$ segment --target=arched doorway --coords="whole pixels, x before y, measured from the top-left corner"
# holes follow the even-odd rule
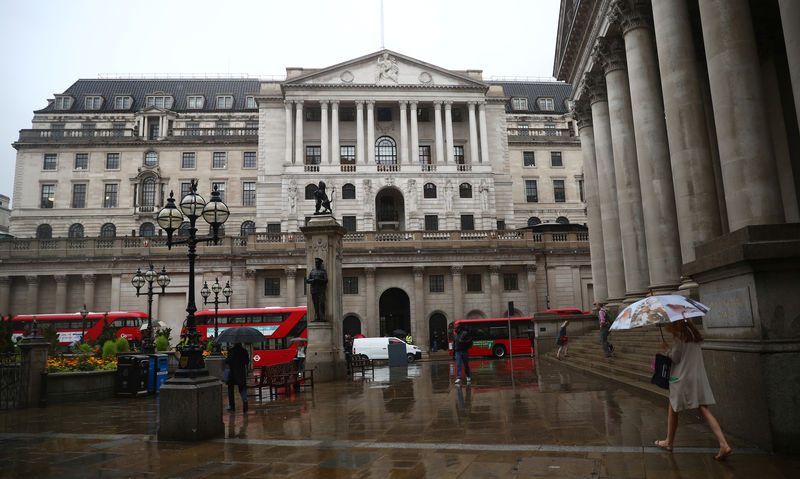
[[[342,334],[345,335],[349,334],[354,337],[357,334],[361,334],[361,321],[357,316],[353,315],[349,315],[344,318],[343,323]]]
[[[429,343],[433,349],[433,344],[434,333],[439,333],[437,339],[436,349],[447,349],[447,344],[446,339],[447,335],[446,331],[447,325],[447,319],[442,313],[434,313],[429,319]]]
[[[379,305],[379,316],[380,336],[393,336],[395,330],[401,330],[406,333],[410,333],[410,301],[408,296],[402,289],[396,288],[389,288],[380,296]]]
[[[405,223],[404,200],[402,193],[397,188],[385,188],[376,195],[375,204],[377,215],[377,230],[382,231],[386,230],[399,231],[405,230]]]

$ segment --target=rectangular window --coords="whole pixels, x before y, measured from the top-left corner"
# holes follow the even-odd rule
[[[182,199],[187,195],[188,195],[191,190],[191,183],[189,182],[182,182],[181,184],[180,193],[180,197],[176,199],[176,203],[180,203],[181,199]]]
[[[232,109],[233,105],[233,95],[221,95],[217,97],[217,109]]]
[[[86,110],[99,110],[102,103],[102,97],[98,96],[85,96],[85,104],[84,106]]]
[[[54,204],[54,197],[55,185],[51,184],[45,184],[41,186],[41,199],[40,208],[53,208]]]
[[[265,296],[280,296],[280,278],[265,278],[265,283],[264,281],[265,287]]]
[[[419,145],[419,158],[420,164],[427,165],[432,164],[431,151],[431,145]]]
[[[456,164],[464,164],[465,160],[464,153],[464,149],[463,145],[454,145],[453,148],[454,159]]]
[[[507,273],[503,275],[504,289],[506,291],[514,291],[518,290],[518,277],[516,273]]]
[[[115,109],[120,110],[126,110],[131,108],[132,102],[132,97],[128,96],[115,96]]]
[[[581,202],[585,202],[584,184],[584,180],[580,179],[579,181],[578,179],[579,193],[579,198]]]
[[[356,276],[343,277],[343,294],[358,294],[358,277]]]
[[[56,170],[57,160],[57,154],[44,154],[44,158],[43,167],[44,170]]]
[[[256,206],[256,182],[243,182],[242,206]]]
[[[254,96],[250,95],[251,96],[246,96],[246,108],[249,109],[253,109],[257,108],[257,104]]]
[[[211,186],[212,188],[212,192],[215,188],[220,194],[220,200],[224,202],[225,202],[225,183],[223,182],[212,182]]]
[[[88,169],[88,154],[84,153],[77,153],[75,156],[75,170],[84,170]]]
[[[65,97],[61,96],[63,97],[56,97],[56,101],[55,108],[57,110],[69,110],[72,104],[72,98],[70,97]]]
[[[357,225],[356,216],[342,216],[342,225],[347,232],[355,232],[357,229]]]
[[[380,122],[387,122],[392,121],[392,108],[382,107],[377,109],[377,120]]]
[[[482,274],[467,274],[466,276],[467,282],[466,280],[467,286],[467,292],[482,292]]]
[[[525,193],[527,202],[538,202],[537,180],[525,180]]]
[[[256,152],[243,152],[243,163],[242,168],[257,168],[257,159]]]
[[[527,167],[535,167],[535,156],[533,151],[526,151],[524,152],[523,153],[523,165]]]
[[[512,109],[515,110],[528,110],[528,102],[527,98],[523,97],[514,97],[516,98],[512,98]]]
[[[86,184],[73,184],[72,204],[72,208],[85,208],[86,204]]]
[[[438,231],[438,215],[424,215],[425,227],[425,231]]]
[[[226,152],[213,152],[212,159],[212,168],[219,169],[226,168],[226,164],[227,156]]]
[[[340,146],[340,164],[355,164],[356,159],[355,146]]]
[[[146,96],[146,106],[154,106],[160,108],[168,109],[171,108],[174,99],[170,96],[157,96]]]
[[[461,217],[461,230],[474,230],[474,216],[471,214],[462,214]]]
[[[281,233],[281,224],[279,223],[268,223],[267,226],[267,233]]]
[[[195,161],[195,152],[183,152],[182,159],[181,168],[186,169],[194,169],[196,164]]]
[[[187,96],[187,109],[202,109],[204,104],[204,97],[200,95],[196,95],[192,96]]]
[[[112,184],[108,183],[110,184],[105,184],[104,201],[104,208],[116,208],[118,204],[117,202],[118,194],[118,184]]]
[[[551,166],[556,167],[562,167],[563,165],[562,156],[561,152],[551,152]]]
[[[540,98],[538,101],[540,110],[553,111],[554,109],[554,102],[553,98]]]
[[[553,180],[554,196],[554,202],[565,202],[565,191],[564,180]]]
[[[506,229],[505,221],[503,220],[497,220],[497,229],[498,231],[502,231]]]
[[[306,146],[306,152],[305,165],[317,165],[321,163],[321,146]]]
[[[305,117],[305,121],[313,122],[317,122],[321,121],[321,109],[317,107],[309,107],[304,110]]]
[[[105,168],[109,170],[116,170],[120,168],[120,153],[107,153],[106,164]]]
[[[440,293],[444,292],[444,275],[438,275],[430,274],[429,277],[429,291],[433,293]]]
[[[355,108],[351,107],[342,107],[339,111],[339,120],[341,121],[350,122],[355,121]]]

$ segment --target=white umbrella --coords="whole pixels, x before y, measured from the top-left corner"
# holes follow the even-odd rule
[[[647,297],[628,306],[617,316],[610,328],[612,330],[625,330],[650,325],[659,325],[704,315],[711,309],[701,303],[686,297],[678,295],[657,295]]]

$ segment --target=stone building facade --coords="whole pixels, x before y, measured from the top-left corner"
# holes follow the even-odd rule
[[[705,357],[724,427],[766,446],[796,451],[800,415],[790,398],[798,395],[800,352],[800,285],[796,273],[800,264],[798,188],[800,184],[800,134],[798,130],[800,91],[800,9],[797,2],[732,0],[584,1],[562,0],[554,75],[575,86],[572,94],[584,160],[592,268],[596,295],[613,303],[636,300],[650,290],[657,292],[679,291],[696,296],[712,309],[703,320]]]
[[[580,146],[567,107],[570,86],[559,82],[485,82],[479,70],[450,71],[386,50],[320,69],[288,68],[284,82],[250,79],[204,80],[79,80],[35,113],[31,127],[20,132],[10,230],[16,239],[0,243],[0,311],[29,312],[77,311],[84,303],[92,310],[141,310],[146,302],[136,297],[129,280],[139,267],[164,264],[173,279],[165,295],[156,299],[154,314],[177,330],[182,320],[188,281],[185,256],[167,248],[154,219],[170,192],[182,198],[194,178],[205,198],[215,186],[232,212],[220,245],[199,247],[198,288],[207,280],[232,280],[232,307],[305,305],[305,243],[300,229],[314,212],[313,191],[324,180],[335,218],[347,229],[343,265],[345,330],[378,336],[399,328],[409,330],[426,347],[429,334],[457,318],[503,316],[510,300],[520,315],[549,307],[590,307],[593,297],[586,232],[556,233],[519,229],[537,223],[586,223]]]

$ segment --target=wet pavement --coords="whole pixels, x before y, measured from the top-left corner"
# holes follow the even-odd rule
[[[694,416],[682,413],[673,454],[652,447],[653,440],[665,437],[667,400],[618,386],[545,360],[536,365],[531,358],[513,358],[513,371],[509,360],[472,360],[472,384],[453,385],[454,364],[449,361],[420,361],[405,368],[376,367],[375,374],[316,384],[313,390],[270,401],[251,397],[249,412],[225,413],[225,438],[195,443],[159,442],[156,437],[159,410],[157,398],[115,399],[0,412],[0,477],[117,478],[189,477],[306,478],[608,478],[798,478],[800,458],[766,454],[739,438],[729,438],[735,454],[722,464],[711,459],[717,446],[707,426]]]

